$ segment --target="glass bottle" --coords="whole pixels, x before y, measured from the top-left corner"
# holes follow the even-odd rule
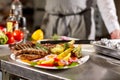
[[[16,28],[15,27],[17,21],[12,8],[11,10],[10,8],[10,12],[8,17],[6,21],[6,24],[7,32],[14,32],[12,31]]]
[[[11,9],[13,9],[15,15],[18,20],[18,16],[20,15],[21,12],[22,14],[22,7],[23,7],[21,2],[19,1],[21,0],[14,0],[11,5]]]
[[[23,16],[22,11],[19,13],[18,19],[19,27],[22,31],[23,28],[26,28],[26,18]]]
[[[29,32],[26,27],[27,27],[26,20],[26,19],[23,15],[22,10],[23,6],[21,2],[19,1],[21,0],[14,0],[11,5],[11,9],[13,9],[15,15],[18,23],[19,29],[23,31],[24,35],[24,39],[23,42],[26,42],[27,38]]]

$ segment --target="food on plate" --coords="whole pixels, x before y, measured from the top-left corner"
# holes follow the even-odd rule
[[[68,48],[70,49],[67,49],[61,53],[59,54],[57,58],[60,59],[64,59],[70,52],[71,54],[72,48]]]
[[[8,45],[10,46],[10,50],[17,56],[18,56],[23,59],[33,60],[36,59],[41,58],[49,54],[50,54],[50,50],[48,50],[54,46],[55,45],[47,44],[43,44],[35,43],[30,41],[25,43],[20,43]]]
[[[6,44],[8,40],[8,38],[4,32],[0,31],[0,45]]]
[[[83,56],[82,55],[78,53],[81,51],[81,45],[78,45],[78,47],[76,47],[73,49],[73,53],[75,54],[72,55],[79,57]]]
[[[50,67],[55,66],[67,66],[73,63],[77,63],[78,65],[78,59],[82,57],[81,51],[81,47],[79,43],[77,46],[74,45],[74,41],[67,42],[65,43],[53,44],[47,43],[43,44],[36,42],[28,41],[30,42],[24,43],[13,44],[9,45],[10,49],[11,50],[13,54],[15,54],[16,59],[19,59],[28,63],[31,65],[37,65]]]
[[[51,47],[51,52],[55,54],[58,54],[64,51],[64,45],[56,44],[56,46],[52,48]]]

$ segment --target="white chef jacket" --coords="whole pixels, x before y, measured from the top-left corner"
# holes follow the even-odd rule
[[[116,9],[114,3],[114,1],[112,0],[46,0],[46,6],[45,8],[47,13],[52,14],[52,15],[55,14],[55,15],[58,14],[63,14],[63,15],[74,14],[79,13],[87,9],[88,8],[92,9],[91,10],[91,14],[90,17],[91,15],[90,19],[91,17],[90,21],[91,19],[90,30],[89,28],[90,32],[89,35],[84,33],[85,32],[89,32],[88,29],[86,30],[82,28],[81,29],[83,30],[80,30],[76,31],[77,29],[75,30],[72,26],[72,32],[70,33],[75,34],[76,34],[78,36],[76,36],[74,35],[70,36],[72,35],[68,35],[68,36],[73,37],[79,38],[80,37],[76,37],[79,36],[77,34],[78,34],[82,35],[81,31],[82,32],[83,31],[84,34],[83,35],[88,35],[88,38],[86,39],[95,39],[95,30],[94,15],[94,8],[93,10],[94,4],[97,4],[103,19],[109,33],[110,33],[116,29],[119,29],[119,25],[118,20],[116,13]],[[55,20],[53,19],[48,19],[51,20],[50,24],[46,25],[49,27],[43,28],[46,29],[45,32],[48,36],[47,37],[51,36],[52,34],[49,32],[54,30],[51,29],[53,28],[48,25],[51,25],[51,23],[53,27],[53,25],[55,26],[53,21]],[[57,29],[60,35],[64,35],[62,33],[64,32],[60,31],[60,30],[64,29],[61,27],[63,25],[62,22],[65,22],[61,20],[58,24],[61,26],[59,27],[57,28],[59,29]],[[70,15],[71,17],[70,16],[66,22],[69,23],[72,16]],[[49,18],[52,18],[52,16],[49,16]],[[76,22],[77,22],[78,19],[76,19]],[[83,22],[84,24],[84,21],[80,21]],[[64,28],[65,29],[67,30],[68,29]],[[78,24],[79,24],[79,23],[75,23]],[[80,39],[82,39],[81,37]]]
[[[101,13],[103,19],[109,33],[110,33],[116,29],[119,29],[120,28],[119,25],[118,18],[116,12],[115,3],[114,5],[114,0],[97,0],[97,4]]]

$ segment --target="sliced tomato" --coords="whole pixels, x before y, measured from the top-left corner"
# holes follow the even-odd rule
[[[79,61],[78,60],[78,58],[76,57],[71,57],[69,60],[70,63],[75,62]]]
[[[56,56],[54,59],[55,63],[56,62],[60,61],[60,58],[59,60]]]
[[[65,60],[61,60],[59,61],[58,62],[58,66],[65,66],[66,65],[66,61]]]
[[[52,64],[38,64],[41,66],[51,67],[55,66]]]

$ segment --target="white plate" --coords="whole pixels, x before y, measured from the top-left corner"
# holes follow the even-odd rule
[[[0,45],[0,48],[4,48],[8,47],[8,44],[3,44],[5,45]]]
[[[95,51],[94,46],[90,44],[83,44],[81,45],[82,49],[82,53],[85,52],[94,53]]]
[[[79,64],[74,66],[70,66],[58,67],[49,67],[36,65],[34,67],[42,68],[47,69],[66,69],[76,67],[83,64],[88,61],[90,56],[89,55],[85,55],[87,56],[82,56],[84,57],[80,58],[78,62],[79,62]],[[31,65],[27,63],[22,61],[23,60],[17,59],[16,59],[14,54],[11,54],[10,57],[11,59],[16,61],[17,62],[28,65]]]

